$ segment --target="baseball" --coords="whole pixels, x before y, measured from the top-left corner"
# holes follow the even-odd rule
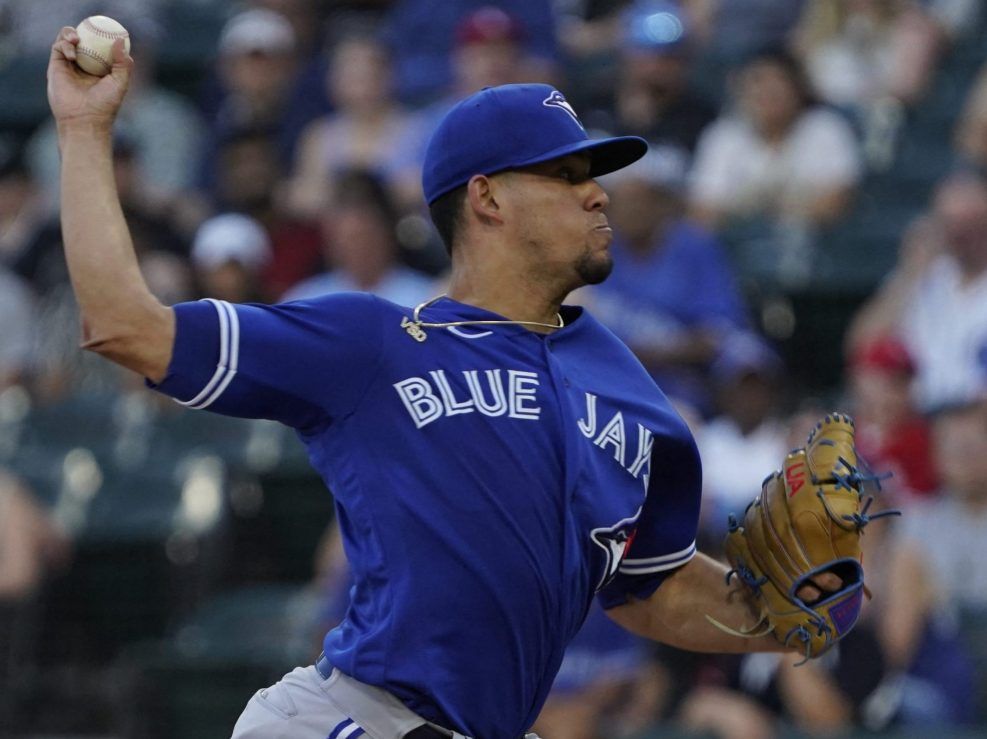
[[[121,37],[124,41],[124,51],[130,53],[130,39],[127,30],[117,21],[106,16],[96,15],[85,18],[76,29],[80,39],[77,48],[76,64],[84,71],[92,75],[101,77],[110,73],[112,66],[112,43]]]

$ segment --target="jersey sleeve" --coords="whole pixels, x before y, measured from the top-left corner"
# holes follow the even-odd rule
[[[626,603],[629,596],[645,600],[657,589],[669,574],[695,556],[702,483],[700,456],[691,434],[686,429],[682,435],[656,442],[652,457],[648,492],[634,536],[614,578],[597,594],[601,605],[608,609]]]
[[[234,416],[277,420],[302,431],[314,430],[352,412],[369,386],[380,360],[382,341],[380,302],[371,295],[356,293],[343,293],[276,305],[236,304],[211,299],[175,305],[176,329],[172,358],[165,377],[158,385],[148,384],[185,406]]]

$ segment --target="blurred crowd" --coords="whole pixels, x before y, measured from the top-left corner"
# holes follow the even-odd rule
[[[984,20],[977,0],[468,0],[181,0],[218,19],[216,36],[182,92],[162,85],[156,64],[167,53],[166,0],[89,3],[78,0],[0,0],[0,60],[44,52],[59,27],[97,11],[117,18],[131,31],[136,70],[113,140],[117,184],[140,263],[154,293],[166,304],[208,296],[233,301],[273,302],[359,289],[411,307],[441,292],[448,259],[423,206],[419,173],[427,137],[452,102],[487,85],[548,80],[564,92],[591,133],[639,134],[652,144],[644,160],[601,181],[610,194],[616,268],[607,282],[574,294],[633,349],[689,422],[698,440],[706,472],[700,545],[716,554],[731,512],[739,513],[789,448],[801,444],[818,415],[835,406],[856,416],[861,455],[874,471],[894,473],[873,490],[872,512],[898,507],[904,515],[868,528],[864,539],[870,600],[859,627],[826,657],[797,668],[773,654],[732,658],[686,654],[631,639],[595,609],[567,658],[536,731],[554,739],[636,736],[654,725],[673,725],[730,739],[771,737],[788,727],[819,734],[853,728],[968,726],[987,714],[987,400],[987,55],[936,134],[950,152],[903,229],[893,269],[870,285],[838,335],[805,336],[784,303],[763,298],[815,288],[837,306],[845,299],[837,283],[817,284],[813,265],[882,174],[896,170],[903,136],[933,95],[937,76],[956,50],[983,36]],[[0,434],[10,409],[57,407],[79,397],[141,394],[141,382],[78,351],[79,325],[60,242],[57,141],[52,121],[40,118],[30,130],[0,131]],[[71,527],[40,503],[0,441],[0,689],[16,655],[9,638],[18,608],[72,557]],[[317,559],[315,633],[337,620],[345,606],[346,578],[341,548],[330,530]],[[843,375],[828,387],[791,372],[793,353],[809,363],[837,363]]]

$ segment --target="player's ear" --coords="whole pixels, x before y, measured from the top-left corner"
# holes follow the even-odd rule
[[[502,212],[502,205],[498,199],[498,188],[493,178],[485,175],[474,175],[467,184],[467,199],[468,207],[479,220],[485,224],[499,223],[503,221]]]

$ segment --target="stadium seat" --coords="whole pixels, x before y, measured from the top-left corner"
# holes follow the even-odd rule
[[[0,129],[27,134],[43,119],[49,114],[46,93],[46,71],[48,55],[13,56],[6,59],[0,66],[0,99],[3,103],[0,107]]]
[[[221,564],[227,559],[225,532],[227,479],[225,468],[218,458],[191,456],[170,460],[158,470],[121,470],[100,462],[91,454],[80,448],[68,454],[64,463],[52,512],[75,532],[75,551],[70,570],[52,582],[46,598],[50,658],[65,661],[80,658],[106,662],[121,646],[142,639],[160,637],[177,618],[191,610],[222,574]]]
[[[960,618],[960,630],[967,648],[967,653],[971,657],[978,680],[977,701],[977,720],[982,724],[987,724],[987,609],[968,608],[961,611]]]
[[[128,691],[141,709],[142,726],[130,735],[154,738],[177,737],[196,739],[226,735],[253,692],[274,682],[297,665],[311,663],[318,651],[318,644],[307,629],[313,607],[303,587],[270,585],[242,589],[219,595],[206,603],[178,627],[168,639],[130,649],[120,657],[121,671],[129,677]]]

